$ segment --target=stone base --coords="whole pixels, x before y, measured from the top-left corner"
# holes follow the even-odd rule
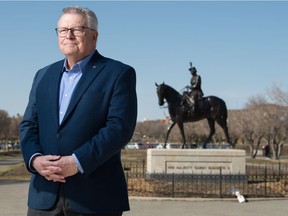
[[[171,173],[180,174],[215,174],[224,174],[242,175],[246,174],[246,152],[243,150],[219,149],[147,149],[147,174],[173,174]]]

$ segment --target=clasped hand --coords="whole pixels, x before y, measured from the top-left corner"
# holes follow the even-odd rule
[[[71,176],[75,175],[77,172],[76,167],[76,163],[72,156],[59,156],[48,155],[44,156],[37,156],[33,159],[32,164],[32,165],[40,175],[44,176],[47,180],[56,182],[60,182],[64,183],[66,182],[65,178]]]

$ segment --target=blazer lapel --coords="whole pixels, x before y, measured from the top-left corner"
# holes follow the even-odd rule
[[[75,89],[71,98],[71,100],[65,115],[62,121],[61,125],[63,125],[71,113],[74,109],[81,97],[89,86],[97,76],[100,72],[104,66],[102,63],[101,59],[104,60],[104,58],[96,51],[97,52],[93,55],[86,68],[83,72],[82,76],[77,85]]]

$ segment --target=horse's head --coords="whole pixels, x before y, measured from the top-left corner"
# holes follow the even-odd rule
[[[162,106],[164,105],[165,87],[164,81],[163,83],[159,85],[156,83],[155,82],[157,93],[158,99],[158,103],[161,107]]]

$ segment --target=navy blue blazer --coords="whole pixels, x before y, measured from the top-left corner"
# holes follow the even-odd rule
[[[27,169],[32,172],[32,176],[29,189],[28,207],[38,209],[49,209],[55,204],[60,184],[62,184],[66,201],[71,208],[81,213],[103,213],[124,211],[129,210],[127,187],[120,156],[121,149],[132,138],[137,119],[136,73],[133,68],[120,62],[102,56],[96,51],[91,59],[74,91],[71,101],[61,124],[59,126],[59,89],[64,60],[52,64],[38,71],[33,82],[28,104],[20,126],[21,149]],[[66,179],[66,183],[49,181],[29,168],[29,159],[37,152],[46,155],[57,155],[66,156],[75,153],[84,171],[83,175],[79,173]]]

